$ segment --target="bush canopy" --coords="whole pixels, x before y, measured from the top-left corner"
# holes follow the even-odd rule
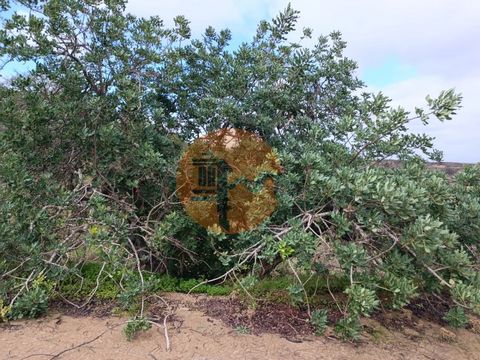
[[[0,92],[0,315],[5,318],[35,316],[43,311],[48,298],[70,283],[81,285],[87,263],[99,263],[92,285],[108,282],[121,287],[120,297],[142,296],[151,284],[145,272],[168,274],[177,277],[240,281],[242,288],[282,267],[293,275],[290,294],[310,309],[304,279],[312,276],[345,277],[344,300],[339,305],[344,317],[337,325],[338,332],[355,335],[359,318],[370,314],[381,305],[402,308],[416,297],[430,294],[454,306],[448,316],[456,319],[463,311],[480,313],[480,166],[467,167],[453,178],[427,168],[424,159],[440,161],[443,153],[433,148],[431,136],[409,132],[410,122],[448,121],[460,107],[461,96],[453,90],[442,91],[436,99],[427,96],[425,105],[410,111],[392,106],[388,96],[366,92],[364,83],[356,77],[357,63],[343,55],[346,44],[338,31],[318,38],[312,47],[302,44],[314,35],[306,28],[298,41],[291,41],[299,14],[289,6],[271,21],[261,21],[252,40],[233,48],[229,29],[218,31],[209,26],[200,37],[192,37],[187,18],[176,16],[172,29],[165,26],[159,17],[141,18],[125,13],[125,1],[26,0],[0,3],[5,12],[0,34],[1,60],[27,63],[31,70],[2,83]],[[253,230],[233,235],[202,228],[186,215],[175,193],[175,172],[183,151],[197,136],[222,128],[238,128],[257,134],[275,150],[284,171],[275,176],[277,208],[270,218]],[[399,158],[402,165],[396,168],[382,167],[383,159]],[[325,325],[326,314],[315,309],[313,321]]]

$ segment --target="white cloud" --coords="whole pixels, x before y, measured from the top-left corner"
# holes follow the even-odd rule
[[[367,0],[357,1],[351,0],[325,1],[291,0],[292,6],[301,11],[300,26],[308,26],[313,28],[317,34],[321,33],[326,34],[333,30],[340,30],[349,44],[347,53],[359,61],[361,68],[379,65],[386,56],[396,55],[420,68],[435,71],[460,72],[468,69],[463,68],[455,69],[453,65],[468,64],[470,68],[480,62],[480,47],[474,46],[480,34],[480,2],[472,0],[442,0],[409,0],[397,1]],[[274,14],[287,5],[288,0],[275,0],[270,3],[270,14]]]

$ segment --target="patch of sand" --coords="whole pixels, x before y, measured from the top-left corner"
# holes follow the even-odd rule
[[[418,327],[392,331],[385,328],[372,319],[365,322],[368,331],[359,345],[345,343],[328,336],[317,337],[311,336],[303,337],[300,343],[272,334],[252,335],[239,333],[234,329],[228,328],[219,320],[210,318],[194,308],[195,298],[183,296],[175,312],[175,320],[169,322],[169,335],[171,343],[171,351],[167,353],[163,329],[154,326],[149,331],[139,334],[132,342],[128,342],[122,332],[126,319],[117,317],[96,318],[92,317],[74,317],[57,313],[38,320],[18,321],[0,327],[0,359],[49,359],[60,352],[77,346],[83,343],[88,343],[71,351],[64,352],[58,359],[132,360],[137,359],[169,360],[178,359],[200,360],[251,359],[353,359],[357,360],[422,359],[448,360],[453,359],[480,359],[480,336],[470,331],[445,329],[435,324],[419,320]]]

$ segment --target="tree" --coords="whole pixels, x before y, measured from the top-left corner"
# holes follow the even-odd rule
[[[123,1],[54,1],[18,3],[31,10],[28,16],[15,13],[6,20],[0,34],[0,55],[9,59],[35,62],[35,68],[1,89],[0,126],[6,127],[1,136],[0,186],[1,206],[0,249],[13,255],[0,264],[6,282],[1,294],[13,304],[27,287],[12,295],[10,290],[18,281],[9,276],[16,272],[24,276],[24,285],[43,274],[56,278],[60,273],[75,271],[77,260],[85,260],[78,249],[95,249],[96,258],[114,272],[126,264],[182,275],[225,277],[233,272],[249,272],[255,276],[266,273],[283,261],[296,273],[340,274],[348,279],[344,317],[337,331],[355,335],[359,316],[369,315],[384,298],[392,307],[401,307],[420,294],[431,293],[473,311],[480,312],[480,281],[478,255],[480,192],[478,166],[465,169],[452,183],[445,174],[428,170],[419,154],[438,161],[442,154],[433,148],[431,136],[407,132],[407,125],[416,119],[427,125],[431,117],[449,121],[460,106],[461,96],[448,89],[434,99],[427,97],[426,109],[416,108],[413,115],[401,108],[392,108],[386,95],[361,92],[364,85],[355,75],[356,63],[342,55],[346,44],[337,31],[320,37],[313,48],[286,40],[294,29],[299,13],[289,7],[270,22],[262,21],[253,40],[229,51],[230,31],[207,28],[201,39],[191,39],[187,19],[177,16],[174,29],[166,29],[158,17],[144,19],[125,14]],[[276,177],[278,208],[274,215],[258,229],[236,235],[219,234],[202,229],[185,216],[175,199],[175,169],[183,147],[200,134],[223,127],[245,129],[262,136],[276,151],[285,170]],[[403,160],[403,167],[392,169],[381,166],[383,160],[393,156]],[[311,37],[311,30],[304,29],[303,37]]]

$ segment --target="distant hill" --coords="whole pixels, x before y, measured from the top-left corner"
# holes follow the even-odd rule
[[[446,172],[449,176],[453,176],[462,169],[466,166],[472,164],[453,162],[433,162],[426,165],[433,170],[438,170]],[[396,168],[401,165],[401,161],[397,160],[386,160],[381,163],[385,166],[392,168]]]

